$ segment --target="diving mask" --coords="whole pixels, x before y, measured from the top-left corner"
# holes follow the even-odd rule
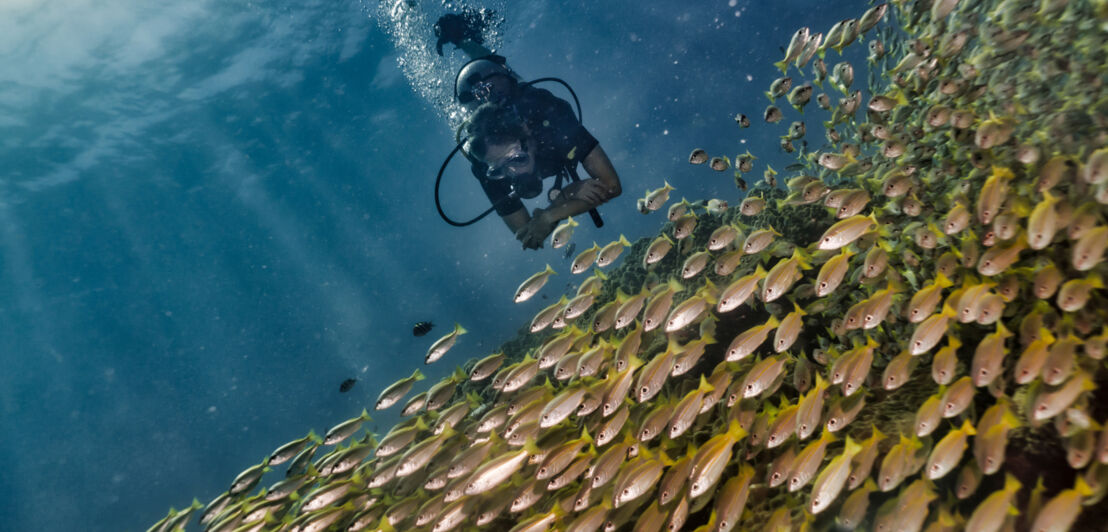
[[[523,149],[522,144],[518,144],[499,164],[494,167],[490,166],[486,176],[489,180],[498,181],[506,177],[515,178],[526,172],[526,168],[532,157]]]

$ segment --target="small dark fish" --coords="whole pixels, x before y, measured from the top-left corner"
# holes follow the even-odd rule
[[[800,163],[794,163],[785,167],[786,172],[787,171],[796,171],[804,169],[807,165]]]
[[[352,378],[348,378],[341,383],[339,389],[340,393],[344,393],[350,391],[356,383],[358,379]]]
[[[418,337],[423,336],[429,332],[430,332],[433,327],[433,323],[424,321],[416,323],[413,327],[413,335]]]
[[[570,242],[565,251],[563,255],[563,258],[568,258],[572,255],[576,248],[576,243],[574,242]]]

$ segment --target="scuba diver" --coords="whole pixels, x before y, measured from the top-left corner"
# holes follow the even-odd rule
[[[484,22],[473,14],[447,14],[434,25],[439,40],[436,47],[440,54],[443,43],[452,43],[471,58],[459,71],[455,81],[455,99],[470,115],[457,132],[458,146],[470,161],[472,174],[476,177],[492,204],[491,208],[475,219],[460,223],[449,219],[439,206],[440,213],[447,222],[457,226],[472,224],[495,209],[525,249],[538,249],[560,220],[588,211],[598,228],[603,222],[595,208],[621,194],[620,180],[611,162],[597,140],[584,128],[568,102],[533,84],[539,81],[562,81],[551,78],[525,82],[507,65],[505,59],[484,47],[480,35]],[[537,197],[543,190],[543,178],[556,177],[548,194],[549,206],[528,212],[521,200]],[[590,179],[582,180],[577,173],[577,165],[583,166]]]

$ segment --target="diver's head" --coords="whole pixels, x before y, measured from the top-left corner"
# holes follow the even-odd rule
[[[456,78],[455,93],[458,102],[470,111],[485,103],[503,103],[512,96],[517,88],[517,82],[503,62],[487,58],[479,58],[471,61],[463,66]]]
[[[489,166],[485,178],[492,181],[507,180],[510,185],[512,192],[524,198],[534,198],[542,192],[542,181],[536,171],[533,143],[525,138],[519,139],[506,137],[499,139],[495,139],[487,143],[484,157],[480,160]]]
[[[488,167],[486,178],[490,180],[513,179],[533,174],[535,169],[535,163],[528,139],[516,139],[504,138],[488,144],[483,161]]]
[[[542,181],[537,172],[535,146],[522,121],[511,109],[494,104],[485,104],[477,109],[463,127],[467,141],[468,150],[471,155],[489,167],[484,179],[492,181],[508,180],[513,192],[524,198],[533,198],[542,192]]]

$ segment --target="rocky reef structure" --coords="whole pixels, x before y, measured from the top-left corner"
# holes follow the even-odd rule
[[[814,153],[797,148],[810,129],[798,121],[787,127],[781,149],[802,153],[783,176],[768,167],[742,203],[668,201],[668,184],[639,202],[647,216],[668,216],[657,238],[583,251],[574,262],[583,277],[578,290],[544,310],[499,352],[472,362],[402,405],[407,419],[379,439],[358,436],[366,415],[287,444],[233,481],[230,489],[208,505],[170,514],[153,530],[181,530],[196,516],[205,530],[792,530],[1101,530],[1108,513],[1108,403],[1105,391],[1108,308],[1104,287],[1108,192],[1108,3],[1101,1],[936,0],[884,3],[821,34],[802,28],[794,34],[769,95],[801,110],[813,100],[824,109],[827,145]],[[865,104],[850,64],[824,62],[866,38],[872,69]],[[733,159],[718,156],[704,168],[732,172],[741,188],[757,166],[747,153]],[[255,492],[264,470],[289,462],[285,480]],[[836,101],[814,89],[826,85],[845,95]],[[763,118],[776,123],[784,112],[772,105]],[[689,162],[708,163],[708,154],[696,149]]]

